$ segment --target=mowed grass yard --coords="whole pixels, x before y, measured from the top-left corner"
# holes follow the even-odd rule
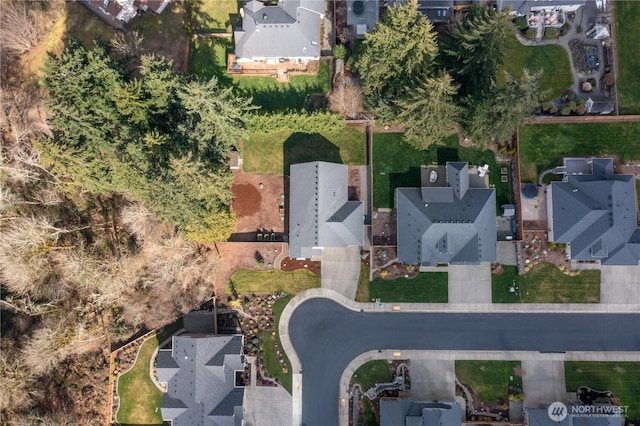
[[[518,361],[479,361],[457,360],[455,363],[455,373],[460,382],[471,388],[476,395],[483,401],[488,402],[500,402],[507,399],[509,391],[508,386],[512,385],[522,389],[521,368],[521,363]]]
[[[353,383],[357,383],[361,385],[363,392],[365,392],[377,383],[386,383],[392,381],[393,373],[387,360],[374,360],[366,363],[359,367],[354,373],[351,380]],[[374,426],[378,424],[376,417],[371,408],[371,403],[368,398],[362,398],[363,404],[363,413],[365,425]]]
[[[411,279],[403,278],[399,278],[389,281],[379,278],[374,279],[369,285],[369,299],[367,302],[377,299],[381,302],[392,303],[448,303],[448,272],[424,272],[418,274],[416,278]]]
[[[637,22],[640,18],[640,2],[636,1],[628,1],[615,1],[615,13],[617,62],[618,66],[617,83],[619,109],[621,114],[640,114],[640,80],[638,77],[638,71],[640,68],[640,27]]]
[[[223,37],[218,37],[204,38],[200,37],[193,40],[191,45],[190,68],[190,72],[205,80],[208,80],[215,76],[221,84],[228,85],[232,83],[232,79],[226,72],[227,54],[233,50],[231,38]]]
[[[240,2],[236,0],[195,0],[195,13],[196,21],[195,26],[197,31],[202,33],[213,32],[231,32],[234,25],[240,23],[239,12]]]
[[[226,290],[227,294],[233,294],[234,290],[239,294],[273,294],[283,292],[293,295],[310,288],[320,287],[320,276],[303,269],[289,272],[276,270],[261,271],[241,270],[236,271],[232,276]]]
[[[562,164],[562,156],[603,156],[618,155],[621,160],[640,160],[640,123],[582,123],[578,124],[535,124],[525,125],[519,128],[521,175],[523,181],[536,182],[539,174],[543,171]]]
[[[292,393],[292,379],[291,364],[283,350],[279,334],[279,321],[282,313],[287,303],[294,297],[290,295],[279,299],[274,304],[273,309],[275,321],[275,339],[272,337],[271,332],[263,332],[263,339],[264,348],[263,353],[263,366],[268,373],[277,379],[288,392]],[[286,367],[286,372],[283,371],[277,358],[275,344],[277,344],[283,354]]]
[[[524,69],[528,69],[531,74],[542,71],[539,81],[539,88],[547,93],[539,100],[543,102],[560,97],[564,90],[572,86],[573,80],[569,59],[567,52],[562,46],[556,45],[524,46],[513,35],[504,48],[503,64],[499,69],[497,80],[497,86],[503,87],[506,80],[505,72],[519,78],[522,74]]]
[[[504,273],[500,274],[492,274],[492,303],[598,303],[600,299],[600,270],[581,271],[577,276],[570,276],[565,274],[555,265],[548,263],[544,263],[535,267],[521,277],[516,266],[503,266]],[[514,287],[515,291],[510,293],[510,287]]]
[[[280,175],[288,175],[290,164],[319,160],[354,165],[360,165],[365,164],[365,132],[359,128],[345,127],[339,131],[309,134],[284,131],[265,134],[252,134],[243,142],[243,171],[250,173],[272,173]]]
[[[160,408],[163,393],[153,384],[149,375],[151,358],[154,352],[161,343],[182,327],[182,318],[174,323],[164,327],[154,336],[146,340],[139,350],[136,362],[130,370],[119,377],[117,385],[120,404],[116,417],[119,424],[159,425],[163,424]]]
[[[490,169],[489,177],[490,183],[496,187],[496,212],[499,213],[499,205],[511,203],[511,192],[509,184],[500,181],[500,171],[492,151],[473,148],[460,147],[457,135],[453,135],[445,139],[441,145],[433,145],[426,150],[418,150],[403,141],[403,133],[374,133],[373,140],[373,202],[374,208],[392,208],[394,204],[394,192],[396,187],[415,187],[420,186],[420,165],[444,164],[448,161],[462,161],[474,165],[488,164]]]
[[[629,411],[627,417],[633,419],[640,419],[640,382],[638,379],[640,376],[640,363],[628,362],[586,362],[568,361],[564,363],[565,367],[565,374],[566,388],[567,392],[576,392],[577,388],[581,386],[588,386],[594,389],[602,391],[611,391],[618,400],[618,405],[629,406]]]

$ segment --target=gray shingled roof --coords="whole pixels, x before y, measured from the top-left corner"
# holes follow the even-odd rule
[[[234,32],[235,46],[235,54],[238,59],[267,58],[291,58],[301,57],[316,58],[321,56],[321,18],[324,13],[324,1],[314,0],[292,0],[280,1],[276,6],[267,6],[256,0],[251,0],[245,4],[242,28]]]
[[[462,414],[461,409],[459,404],[454,402],[444,402],[440,403],[432,402],[417,402],[407,399],[400,399],[396,400],[380,400],[380,426],[458,426],[461,424]]]
[[[635,181],[634,176],[614,174],[612,159],[594,158],[592,162],[592,172],[588,174],[568,175],[563,182],[554,182],[547,188],[547,209],[550,241],[570,244],[571,259],[576,260],[595,260],[604,265],[637,265],[640,259],[640,231],[637,226]]]
[[[586,0],[547,0],[543,1],[531,0],[497,0],[497,7],[499,11],[509,7],[512,12],[516,12],[522,15],[527,15],[531,12],[531,8],[538,8],[543,7],[549,9],[556,8],[562,6],[572,6],[579,5],[581,6],[586,4]]]
[[[451,162],[446,165],[447,187],[396,188],[397,228],[398,258],[402,263],[434,266],[441,261],[451,264],[477,264],[481,262],[494,262],[496,258],[496,244],[497,234],[495,214],[495,190],[484,188],[469,188],[468,163],[455,163]]]
[[[174,426],[185,425],[239,425],[242,418],[242,408],[243,388],[235,388],[235,370],[244,370],[244,358],[242,354],[242,335],[197,337],[181,335],[173,337],[172,350],[159,350],[157,369],[159,381],[167,383],[167,391],[164,395],[161,408],[164,421],[172,420]]]
[[[363,214],[363,203],[358,201],[348,201],[348,169],[347,165],[317,161],[291,165],[290,170],[289,246],[291,258],[308,258],[321,254],[319,248],[330,247],[363,246],[364,237]]]

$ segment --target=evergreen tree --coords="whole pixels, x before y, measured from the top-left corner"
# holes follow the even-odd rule
[[[454,132],[457,128],[457,120],[459,113],[459,107],[453,102],[457,89],[453,84],[453,80],[449,74],[443,74],[442,76],[424,79],[417,87],[412,90],[407,89],[408,97],[397,102],[401,110],[398,119],[400,125],[406,129],[405,138],[410,144],[420,149],[427,149],[430,145],[441,142],[443,138]]]
[[[499,12],[489,7],[475,6],[449,37],[443,41],[443,53],[450,72],[461,87],[461,94],[478,98],[488,95],[489,90],[494,86],[498,68],[502,63],[502,48],[506,43],[512,29],[512,25],[508,11]]]

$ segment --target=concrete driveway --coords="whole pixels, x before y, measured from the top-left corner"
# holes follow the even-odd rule
[[[544,403],[551,403],[557,401],[565,401],[567,395],[565,382],[564,365],[564,361],[552,361],[527,359],[521,361],[523,386],[525,398],[524,403],[524,407],[536,407]]]
[[[419,356],[411,359],[409,370],[411,381],[411,385],[410,394],[413,399],[419,401],[453,401],[455,397],[455,360],[441,360],[420,358]]]
[[[600,303],[615,304],[636,303],[640,302],[640,266],[617,266],[601,266]]]
[[[449,265],[448,272],[448,299],[449,303],[491,303],[492,299],[491,292],[491,267],[490,263],[482,263],[479,265]]]
[[[360,272],[360,268],[361,260],[359,247],[336,248],[324,248],[322,253],[321,270],[321,287],[333,290],[343,295],[352,300],[355,299]]]

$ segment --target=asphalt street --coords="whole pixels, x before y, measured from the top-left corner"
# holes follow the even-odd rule
[[[302,398],[303,425],[338,425],[339,381],[342,373],[351,360],[363,352],[380,349],[405,350],[531,351],[550,352],[579,351],[640,351],[640,314],[626,314],[482,313],[391,313],[353,312],[328,299],[315,297],[304,302],[293,312],[289,324],[290,339],[301,362],[303,375]]]

